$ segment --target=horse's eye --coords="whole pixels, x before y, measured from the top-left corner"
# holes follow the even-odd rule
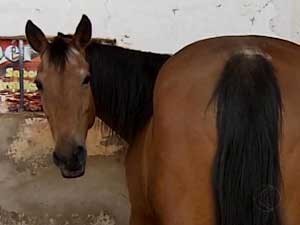
[[[43,86],[41,82],[42,81],[36,80],[35,81],[36,87],[37,87],[39,91],[43,90]]]
[[[90,80],[90,75],[87,75],[83,81],[82,84],[84,85],[89,84]]]

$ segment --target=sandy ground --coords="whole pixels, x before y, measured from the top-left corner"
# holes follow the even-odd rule
[[[47,122],[43,118],[33,117],[29,114],[0,115],[1,126],[0,131],[0,225],[73,225],[110,225],[114,224],[127,225],[129,216],[129,206],[123,163],[124,152],[122,142],[116,144],[116,140],[104,140],[99,137],[99,127],[93,128],[89,134],[87,146],[89,154],[85,176],[78,179],[68,180],[62,178],[57,168],[53,165],[51,157],[53,146],[51,136]]]

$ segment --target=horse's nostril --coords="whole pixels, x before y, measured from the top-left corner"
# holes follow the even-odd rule
[[[53,156],[54,160],[59,161],[59,158],[55,152],[53,152]]]
[[[55,164],[55,165],[60,166],[63,162],[64,160],[60,157],[58,156],[56,152],[53,152],[53,160]]]
[[[82,146],[78,146],[76,150],[73,154],[77,159],[79,162],[83,162],[86,158],[86,149]]]

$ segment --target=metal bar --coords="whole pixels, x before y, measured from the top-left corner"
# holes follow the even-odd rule
[[[24,110],[24,42],[23,40],[19,40],[19,75],[20,93],[19,111],[19,112],[23,112]]]

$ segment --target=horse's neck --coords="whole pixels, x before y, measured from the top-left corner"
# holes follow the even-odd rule
[[[131,142],[136,135],[147,123],[152,114],[152,103],[154,83],[159,70],[163,63],[167,60],[169,56],[130,50],[114,46],[110,46],[93,43],[87,48],[87,58],[89,63],[92,76],[91,83],[97,114],[100,118],[126,141]]]

